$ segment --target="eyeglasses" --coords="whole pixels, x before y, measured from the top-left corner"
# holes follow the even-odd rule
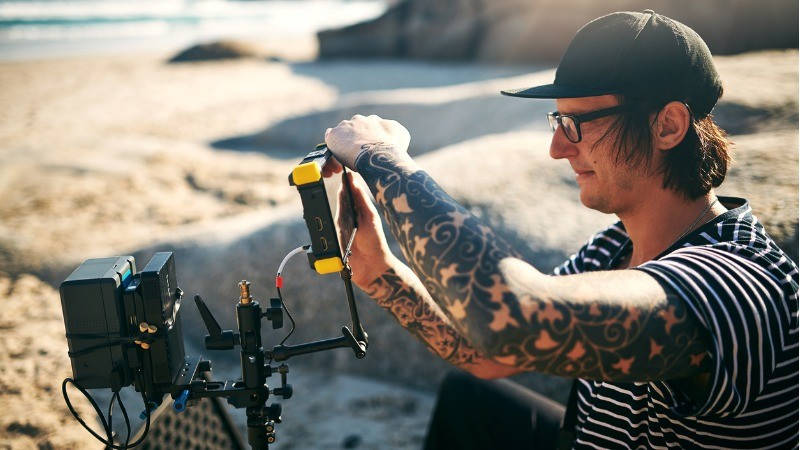
[[[582,123],[592,121],[604,117],[616,114],[626,109],[626,105],[619,105],[609,108],[598,110],[583,114],[578,115],[572,114],[560,114],[556,112],[547,113],[548,122],[553,133],[560,127],[569,141],[573,143],[577,143],[581,141],[582,137],[580,125]]]

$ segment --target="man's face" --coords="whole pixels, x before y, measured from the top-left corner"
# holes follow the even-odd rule
[[[587,122],[580,123],[582,138],[578,143],[571,143],[560,128],[555,131],[550,148],[550,156],[555,159],[567,159],[573,170],[580,189],[580,199],[585,206],[606,213],[623,213],[634,204],[633,202],[645,192],[640,189],[647,187],[641,183],[652,184],[653,177],[645,177],[641,170],[634,170],[624,164],[615,164],[614,159],[616,152],[614,135],[609,135],[607,139],[600,140],[619,116],[614,115]],[[619,105],[619,100],[613,95],[565,99],[556,99],[557,111],[562,114],[582,114]]]

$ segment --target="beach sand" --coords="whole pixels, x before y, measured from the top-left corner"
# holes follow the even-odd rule
[[[70,373],[57,288],[65,276],[85,258],[140,252],[175,244],[181,248],[213,249],[218,259],[180,261],[179,278],[197,282],[186,290],[223,289],[233,298],[235,288],[208,274],[224,272],[231,281],[257,273],[267,282],[272,276],[255,261],[274,261],[298,244],[287,230],[302,230],[297,193],[285,181],[291,167],[322,138],[324,129],[356,113],[377,114],[407,123],[412,135],[412,154],[448,191],[519,246],[538,268],[549,269],[614,218],[582,209],[568,166],[547,159],[548,133],[542,115],[552,104],[499,97],[498,90],[552,79],[553,68],[526,66],[449,65],[396,61],[311,61],[306,47],[284,61],[252,59],[165,65],[168,54],[133,54],[0,63],[0,305],[0,448],[99,448],[68,414],[60,393],[60,381]],[[284,423],[278,428],[279,448],[335,448],[351,435],[359,435],[359,448],[418,448],[433,401],[433,388],[446,369],[376,307],[366,306],[377,348],[366,360],[336,365],[337,373],[322,370],[327,360],[296,369],[295,396],[284,405]],[[797,51],[773,51],[717,58],[726,93],[715,114],[737,144],[737,161],[720,193],[746,196],[777,241],[797,259]],[[259,236],[273,237],[239,266],[215,267],[241,253]],[[550,396],[562,400],[564,381],[543,379]],[[407,354],[393,355],[379,342],[383,336],[394,345],[408,346]],[[299,305],[299,318],[310,319],[325,312]],[[84,402],[77,401],[85,418],[93,415]],[[309,334],[336,329],[333,322]],[[355,377],[340,367],[361,371]]]

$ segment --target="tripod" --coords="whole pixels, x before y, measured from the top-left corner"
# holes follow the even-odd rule
[[[183,411],[187,405],[204,397],[224,397],[234,408],[245,408],[247,418],[248,442],[253,450],[267,449],[268,445],[275,442],[275,425],[281,422],[281,405],[277,403],[266,405],[270,395],[289,399],[293,394],[292,386],[287,383],[289,368],[285,361],[294,356],[345,347],[352,348],[357,359],[365,357],[368,344],[368,337],[360,322],[354,297],[349,266],[345,266],[340,274],[345,286],[353,331],[346,326],[342,326],[342,336],[295,345],[278,345],[269,350],[263,350],[261,339],[261,319],[266,318],[272,322],[273,330],[283,327],[283,310],[281,298],[270,298],[270,306],[264,310],[250,294],[250,283],[243,279],[239,284],[240,296],[236,306],[238,333],[222,329],[198,294],[194,299],[209,334],[205,338],[205,347],[209,350],[228,350],[240,345],[242,375],[240,380],[207,381],[198,375],[211,370],[211,362],[198,357],[187,358],[173,390],[174,406],[177,411]],[[270,389],[265,380],[275,373],[281,374],[281,386]],[[282,362],[277,367],[270,365],[271,361]]]

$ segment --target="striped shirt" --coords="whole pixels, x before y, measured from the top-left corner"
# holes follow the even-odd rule
[[[768,236],[745,200],[721,197],[721,201],[731,209],[678,241],[658,257],[636,268],[649,274],[684,300],[703,326],[709,330],[712,341],[711,356],[715,366],[710,394],[702,404],[693,404],[668,381],[620,383],[577,380],[577,421],[574,448],[612,449],[711,448],[725,449],[798,448],[798,269]],[[631,242],[622,224],[618,223],[592,237],[587,244],[553,272],[558,275],[613,269],[618,260],[631,251]]]

